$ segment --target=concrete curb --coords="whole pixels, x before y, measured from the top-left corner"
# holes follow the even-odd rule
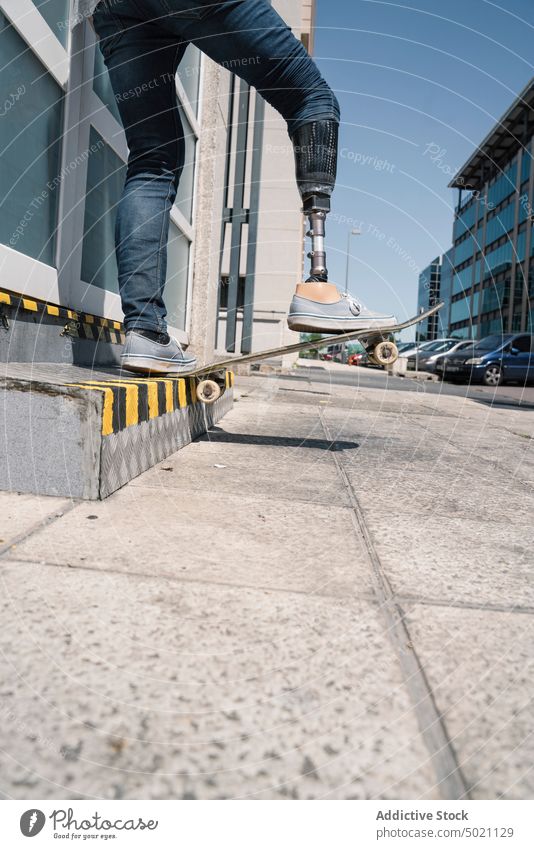
[[[6,376],[0,384],[0,411],[4,424],[4,439],[0,449],[0,490],[88,499],[103,499],[137,476],[204,433],[231,408],[233,400],[233,374],[227,371],[226,390],[213,405],[207,406],[196,400],[196,381],[192,378],[169,377],[153,379],[102,376],[95,380],[95,372],[89,372],[92,379],[54,382],[51,366],[41,368],[42,375],[24,379],[19,376]],[[72,369],[73,375],[78,376],[82,369]]]

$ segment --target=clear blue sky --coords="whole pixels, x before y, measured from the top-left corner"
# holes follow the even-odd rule
[[[328,263],[331,280],[344,287],[348,232],[351,218],[363,233],[351,238],[349,290],[374,309],[395,312],[400,319],[416,313],[418,271],[451,246],[453,204],[457,193],[447,188],[448,182],[534,74],[534,0],[501,0],[500,4],[486,0],[419,0],[408,3],[380,0],[317,0],[315,56],[322,72],[336,92],[342,109],[338,182],[333,198],[333,212],[327,220]]]

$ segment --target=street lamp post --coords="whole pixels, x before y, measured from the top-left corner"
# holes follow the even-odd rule
[[[361,235],[361,230],[358,228],[353,228],[348,231],[347,240],[346,266],[345,285],[345,293],[348,294],[349,276],[349,267],[350,245],[350,237],[353,235]]]

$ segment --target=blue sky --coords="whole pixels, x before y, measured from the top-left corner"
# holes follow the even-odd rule
[[[348,229],[359,226],[363,234],[351,237],[349,290],[374,309],[395,312],[400,319],[416,313],[418,271],[451,246],[453,204],[457,193],[447,188],[448,182],[534,74],[534,0],[501,0],[501,5],[484,0],[414,0],[411,4],[386,0],[317,0],[315,56],[322,72],[339,97],[342,113],[337,187],[333,197],[333,211],[327,220],[328,266],[331,280],[344,288]]]

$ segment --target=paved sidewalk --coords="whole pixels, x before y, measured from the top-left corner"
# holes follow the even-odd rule
[[[460,798],[532,798],[534,749],[531,727],[534,668],[534,420],[529,410],[498,408],[457,397],[380,389],[361,390],[315,382],[311,371],[300,375],[240,378],[236,406],[211,433],[158,465],[102,503],[71,503],[66,500],[0,493],[2,600],[0,722],[0,788],[7,798]]]

